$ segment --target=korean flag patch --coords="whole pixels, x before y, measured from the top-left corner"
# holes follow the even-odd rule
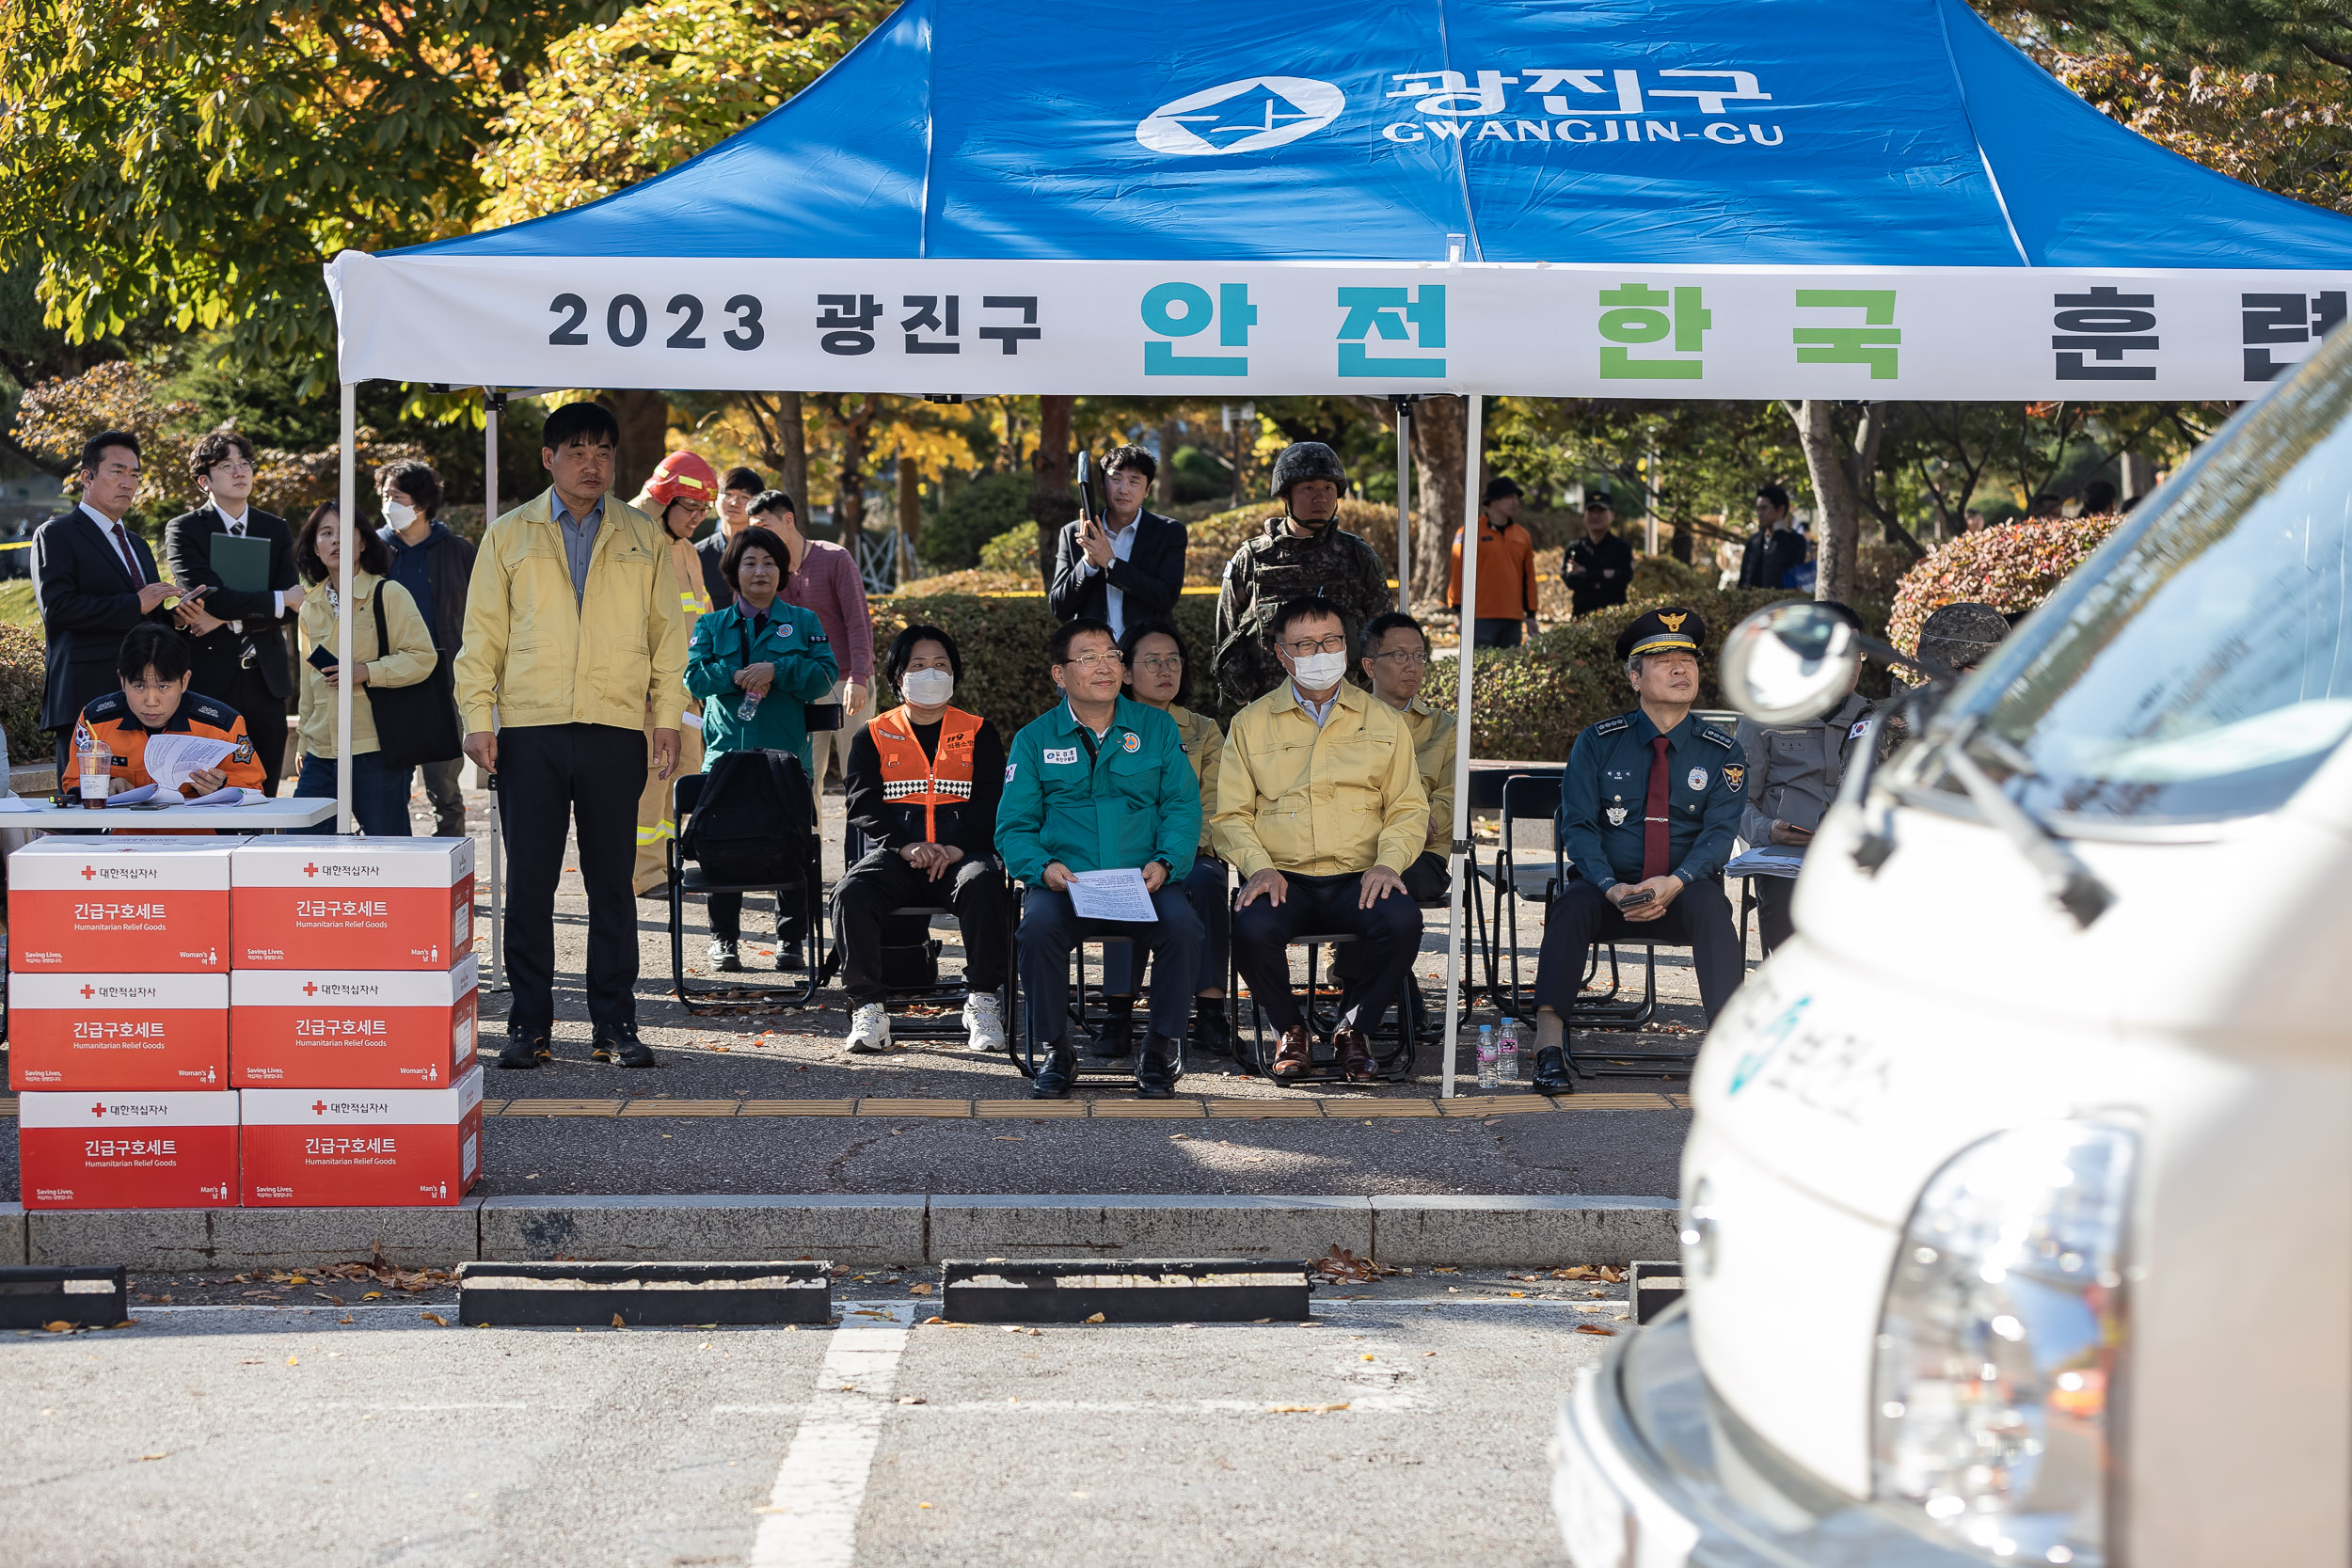
[[[1007,784],[1013,782],[1017,769],[1017,764],[1009,763],[1006,767],[1004,778]]]
[[[1708,773],[1704,768],[1694,767],[1689,772],[1686,778],[1687,786],[1693,791],[1704,791],[1708,784]]]

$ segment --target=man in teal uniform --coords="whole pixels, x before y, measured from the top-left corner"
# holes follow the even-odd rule
[[[1618,638],[1616,651],[1640,703],[1636,709],[1591,725],[1577,737],[1563,773],[1557,832],[1575,878],[1548,911],[1536,982],[1536,1066],[1533,1087],[1545,1094],[1574,1092],[1564,1047],[1564,1022],[1580,989],[1590,945],[1597,941],[1657,941],[1691,946],[1707,1018],[1711,1023],[1743,978],[1743,959],[1721,874],[1739,827],[1748,769],[1736,736],[1690,714],[1698,694],[1705,622],[1692,610],[1667,609],[1642,615]]]
[[[1137,1093],[1145,1098],[1168,1098],[1173,1091],[1178,1046],[1188,1027],[1203,925],[1170,873],[1180,863],[1189,869],[1202,827],[1200,786],[1174,721],[1166,713],[1120,695],[1122,665],[1117,642],[1106,623],[1083,616],[1062,625],[1048,641],[1051,673],[1065,701],[1018,732],[1009,748],[996,830],[996,845],[1008,874],[1027,884],[1017,950],[1031,1039],[1050,1047],[1032,1086],[1036,1098],[1063,1098],[1075,1079],[1075,1054],[1067,1036],[1067,985],[1072,950],[1088,934],[1122,935],[1149,950],[1152,981],[1149,1033],[1136,1060]],[[1070,896],[1073,875],[1139,867],[1156,918],[1127,923],[1080,916]]]

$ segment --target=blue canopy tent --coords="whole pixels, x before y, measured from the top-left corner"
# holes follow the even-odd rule
[[[1083,14],[957,0],[910,0],[832,71],[757,124],[679,167],[580,210],[382,256],[345,251],[326,270],[340,322],[349,515],[351,383],[378,377],[445,384],[1210,396],[1467,393],[1475,464],[1483,394],[1947,399],[2240,398],[2309,352],[2352,293],[2352,221],[2243,186],[2161,150],[2083,104],[1955,0],[1766,0],[1741,7],[1560,0],[1304,0],[1279,17],[1232,0],[1172,7],[1112,0]],[[1463,661],[1459,767],[1466,774],[1470,693]]]

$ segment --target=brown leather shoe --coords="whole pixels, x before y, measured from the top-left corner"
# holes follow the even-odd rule
[[[1278,1080],[1295,1078],[1307,1071],[1311,1065],[1312,1040],[1308,1029],[1303,1024],[1285,1031],[1280,1039],[1270,1074]]]
[[[1349,1083],[1373,1083],[1380,1080],[1364,1033],[1355,1027],[1343,1027],[1335,1034],[1334,1040],[1343,1076]]]

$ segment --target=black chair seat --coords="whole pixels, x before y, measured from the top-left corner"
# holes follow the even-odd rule
[[[676,879],[676,887],[683,894],[780,892],[798,892],[803,885],[802,879],[783,882],[766,881],[743,883],[719,879],[710,877],[696,865],[682,865]]]

